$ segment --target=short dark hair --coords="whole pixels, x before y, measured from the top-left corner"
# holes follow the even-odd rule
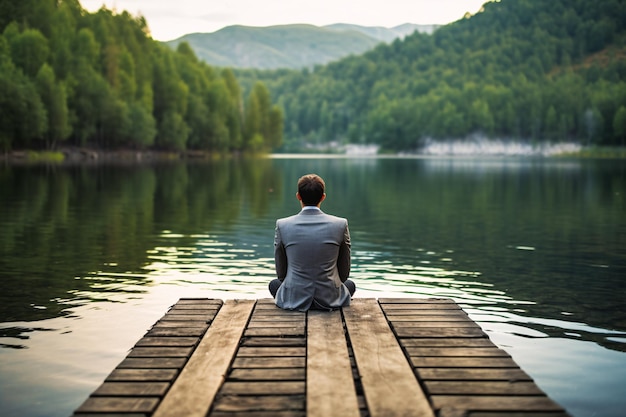
[[[321,177],[315,174],[308,174],[301,177],[298,181],[297,188],[298,186],[298,192],[303,203],[307,206],[315,206],[319,204],[325,192],[325,182]]]

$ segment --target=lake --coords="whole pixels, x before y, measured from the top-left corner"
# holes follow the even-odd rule
[[[348,218],[352,240],[352,277],[357,285],[357,297],[447,297],[457,301],[500,347],[507,351],[544,391],[576,417],[591,416],[622,417],[626,405],[626,161],[550,158],[375,158],[357,158],[283,155],[267,158],[181,163],[50,166],[0,165],[0,409],[4,417],[67,416],[86,399],[158,318],[181,297],[268,298],[267,283],[273,276],[273,239],[275,219],[298,212],[295,184],[300,175],[314,171],[326,179],[328,195],[322,210]]]

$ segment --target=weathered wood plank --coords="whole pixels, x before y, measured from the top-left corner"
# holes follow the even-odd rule
[[[275,305],[275,300],[272,298],[266,297],[268,298],[262,298],[257,300],[257,305],[264,305],[268,304],[276,306]]]
[[[250,381],[305,381],[305,367],[300,368],[284,368],[262,369],[250,369],[245,368],[233,369],[228,377],[233,380]]]
[[[413,311],[418,310],[430,310],[434,311],[457,310],[462,309],[455,303],[425,303],[388,303],[383,305],[384,311],[405,310],[409,310]]]
[[[398,328],[394,330],[399,338],[435,338],[442,337],[440,338],[459,337],[486,337],[486,335],[479,327],[461,328],[429,328]]]
[[[243,346],[238,349],[237,356],[240,357],[276,357],[274,356],[283,357],[302,357],[306,356],[306,347],[285,347],[281,346],[275,347],[251,347]]]
[[[418,368],[517,368],[517,364],[509,357],[427,357],[411,356],[411,361],[414,366]]]
[[[543,395],[543,393],[533,381],[519,381],[515,382],[501,381],[426,381],[426,385],[428,392],[432,395],[527,395]]]
[[[479,369],[471,368],[450,368],[446,369],[428,368],[420,368],[415,369],[422,380],[450,380],[454,381],[463,380],[471,381],[471,380],[494,381],[525,381],[532,380],[524,371],[518,368],[507,368]]]
[[[280,321],[285,322],[289,322],[294,321],[299,323],[301,322],[303,323],[306,319],[306,314],[292,314],[288,313],[284,314],[275,314],[276,312],[272,311],[272,313],[268,315],[268,310],[260,310],[258,313],[254,314],[250,320],[250,324],[251,323],[262,321],[274,321],[278,317],[280,317]]]
[[[272,411],[250,411],[235,413],[227,411],[218,411],[211,413],[211,417],[306,417],[306,410],[274,410]],[[118,416],[121,417],[127,417],[125,416]]]
[[[256,336],[273,336],[277,337],[298,336],[304,336],[305,332],[305,326],[295,326],[293,327],[265,328],[252,328],[246,329],[244,335],[245,337]]]
[[[446,298],[380,298],[378,301],[383,307],[387,304],[425,304],[430,306],[434,305],[445,304],[456,304],[452,299]]]
[[[416,348],[424,348],[431,347],[435,348],[439,347],[448,348],[460,348],[464,347],[473,348],[493,348],[494,344],[487,337],[477,338],[448,338],[443,337],[439,338],[405,338],[401,339],[402,345],[407,349],[415,347]]]
[[[191,347],[195,346],[198,342],[198,337],[144,337],[137,342],[136,347]]]
[[[243,396],[231,395],[220,398],[215,405],[214,411],[244,412],[246,416],[253,411],[263,411],[300,410],[304,410],[304,395],[283,396],[283,395],[255,397],[253,396]]]
[[[464,357],[511,357],[505,351],[494,346],[490,347],[479,347],[475,348],[461,347],[428,347],[424,348],[414,347],[407,347],[406,350],[407,354],[412,357]]]
[[[268,316],[275,315],[290,317],[296,317],[305,316],[307,313],[293,310],[285,310],[281,309],[274,305],[266,306],[258,305],[258,307],[255,314],[258,315]]]
[[[265,299],[261,299],[258,301],[256,306],[257,310],[281,310],[281,309],[277,307],[273,300],[271,302],[267,301],[266,303]],[[297,311],[296,311],[296,313],[302,313]],[[290,312],[289,310],[285,310],[285,311]]]
[[[176,305],[169,310],[167,314],[170,315],[181,315],[198,316],[211,315],[215,316],[221,307],[219,308],[201,308],[190,306],[180,306]]]
[[[166,314],[160,321],[202,321],[206,322],[212,320],[215,315],[213,312],[204,314],[193,314],[196,313],[192,311],[188,313],[185,312],[175,313],[174,312]]]
[[[306,339],[303,337],[246,337],[242,339],[241,346],[248,347],[260,346],[264,346],[297,347],[306,347]]]
[[[306,400],[308,417],[325,417],[333,415],[345,417],[359,417],[360,415],[348,349],[340,311],[327,312],[309,311],[307,319],[307,383]]]
[[[158,382],[160,381],[167,382],[174,380],[178,374],[178,370],[174,369],[114,369],[105,381],[142,381],[147,382],[151,381]]]
[[[442,395],[434,395],[430,397],[436,410],[443,407],[451,407],[462,410],[479,411],[561,411],[563,409],[546,396],[479,396],[457,395],[452,396]]]
[[[169,383],[165,382],[105,382],[91,395],[98,396],[129,396],[133,397],[146,396],[156,397],[159,396],[163,396],[169,387]]]
[[[267,357],[247,358],[238,357],[233,361],[232,368],[281,368],[306,367],[306,357]]]
[[[220,391],[220,395],[272,395],[278,393],[286,395],[305,395],[305,381],[276,381],[271,383],[271,384],[255,382],[229,382],[225,383]]]
[[[555,412],[547,412],[525,411],[488,411],[484,412],[473,412],[467,417],[571,417],[565,411]],[[451,415],[444,412],[444,408],[440,413],[439,417],[452,417]],[[468,415],[465,413],[461,416],[464,417]],[[458,412],[454,416],[458,416]]]
[[[208,326],[202,327],[182,327],[172,328],[160,327],[156,327],[148,331],[147,336],[152,337],[164,336],[173,337],[201,337],[205,332]]]
[[[205,329],[208,327],[208,323],[205,321],[197,321],[187,320],[183,321],[167,320],[159,320],[153,328],[200,328]]]
[[[266,328],[266,329],[275,328],[296,328],[304,330],[305,323],[304,320],[292,321],[284,321],[280,320],[280,321],[273,320],[263,321],[258,321],[254,320],[249,323],[247,329]]]
[[[375,300],[365,299],[353,299],[351,306],[343,309],[347,329],[356,361],[361,377],[361,381],[371,417],[386,417],[415,415],[426,416],[435,416],[426,397],[418,383],[409,364],[389,327],[380,307]]]
[[[159,398],[141,397],[135,398],[131,397],[127,398],[115,397],[89,397],[76,411],[76,413],[80,413],[97,412],[101,413],[130,412],[151,413],[159,403]]]
[[[440,322],[418,321],[393,321],[393,329],[400,329],[415,328],[424,329],[433,328],[437,329],[450,328],[481,328],[477,324],[468,320],[463,321],[444,321]]]
[[[98,412],[89,412],[85,413],[83,412],[74,414],[74,416],[79,417],[148,417],[150,413],[122,412],[108,412],[104,413]]]
[[[153,417],[177,416],[184,415],[188,417],[204,417],[208,411],[228,369],[232,357],[237,348],[242,334],[254,306],[254,301],[248,300],[229,300],[224,303],[215,319],[174,384],[155,412]]]
[[[397,322],[424,322],[437,323],[437,326],[441,322],[464,322],[468,320],[468,316],[464,313],[458,313],[454,312],[456,313],[445,315],[419,315],[415,314],[411,315],[408,314],[404,315],[387,315],[387,317],[390,321]]]
[[[134,347],[128,355],[128,357],[189,357],[193,349],[192,347]]]
[[[186,358],[141,358],[127,357],[118,365],[118,369],[181,369],[187,360]]]

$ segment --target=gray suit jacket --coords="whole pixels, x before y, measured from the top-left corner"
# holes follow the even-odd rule
[[[332,309],[350,305],[350,292],[344,284],[350,274],[351,251],[348,224],[346,219],[326,214],[319,210],[304,209],[297,215],[277,220],[274,240],[276,273],[282,284],[276,294],[276,305],[285,309],[305,311],[312,307]]]

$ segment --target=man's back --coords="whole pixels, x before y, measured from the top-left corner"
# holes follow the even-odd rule
[[[325,214],[316,207],[305,207],[300,214],[277,220],[275,235],[275,259],[278,278],[283,282],[276,295],[276,303],[279,307],[287,309],[307,310],[312,307],[323,308],[337,308],[348,305],[350,301],[350,293],[343,283],[348,278],[350,271],[350,238],[347,219]]]

